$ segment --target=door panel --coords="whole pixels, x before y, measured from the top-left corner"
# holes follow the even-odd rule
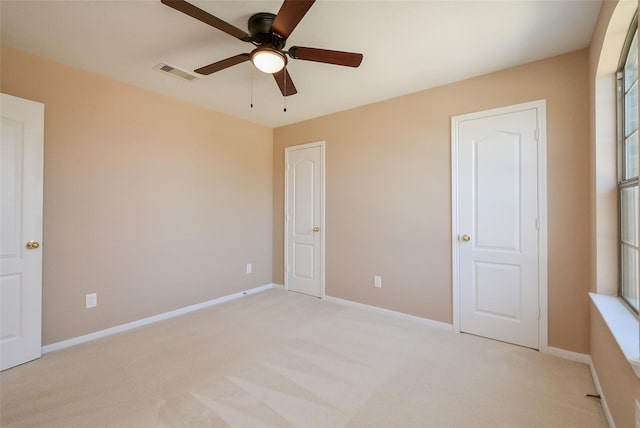
[[[475,296],[473,309],[475,313],[488,316],[499,317],[504,319],[518,321],[520,318],[520,291],[522,286],[519,266],[496,264],[498,263],[491,263],[475,262],[474,289]]]
[[[291,163],[294,191],[294,195],[292,203],[293,215],[293,220],[295,227],[295,236],[302,236],[311,237],[315,220],[315,206],[314,192],[316,185],[314,162],[310,159],[302,158],[302,160],[298,160],[302,155],[306,155],[306,153],[295,152],[290,155],[292,159]]]
[[[495,132],[487,135],[482,140],[473,142],[475,170],[475,185],[476,223],[474,228],[475,244],[477,248],[511,251],[519,251],[520,209],[519,191],[520,185],[520,139],[518,134]]]
[[[0,369],[2,370],[41,357],[41,314],[42,252],[41,248],[26,249],[26,241],[42,241],[43,136],[44,124],[44,105],[3,94],[1,98],[1,145],[0,158],[1,190],[0,263]]]
[[[24,293],[22,281],[23,277],[20,273],[15,275],[3,275],[0,279],[0,286],[2,290],[2,297],[0,310],[2,311],[1,322],[0,328],[2,341],[6,343],[20,338],[21,334],[21,297]]]
[[[314,278],[314,260],[317,253],[315,250],[314,245],[300,244],[295,244],[293,270],[293,275],[296,279],[313,280]]]
[[[538,331],[539,289],[538,266],[538,219],[537,110],[532,109],[488,116],[461,121],[458,126],[458,230],[461,235],[469,235],[469,240],[459,240],[459,281],[460,327],[462,331],[537,349],[539,345]]]
[[[322,170],[322,145],[306,146],[287,148],[287,187],[286,191],[287,199],[286,205],[287,213],[287,260],[285,278],[287,289],[318,297],[322,296],[322,241],[321,227],[323,222],[322,215],[322,187],[323,183]]]

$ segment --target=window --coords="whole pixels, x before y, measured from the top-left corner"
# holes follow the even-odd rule
[[[637,313],[639,310],[639,273],[638,264],[640,253],[639,230],[638,232],[639,191],[638,124],[638,41],[637,15],[633,21],[625,43],[617,75],[618,81],[618,171],[619,223],[620,251],[619,255],[620,265],[620,295]]]

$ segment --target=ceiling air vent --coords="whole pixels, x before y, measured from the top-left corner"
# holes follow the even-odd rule
[[[193,74],[189,72],[171,65],[164,62],[159,63],[161,64],[156,65],[153,69],[169,75],[184,81],[191,81],[199,77],[199,76]]]

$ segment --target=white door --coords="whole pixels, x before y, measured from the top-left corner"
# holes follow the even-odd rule
[[[42,251],[40,247],[42,240],[43,154],[44,128],[44,105],[1,93],[1,156],[0,161],[1,173],[0,286],[0,371],[40,357],[41,352]]]
[[[539,228],[540,222],[538,197],[539,193],[538,173],[539,151],[538,143],[540,113],[536,107],[523,108],[516,106],[469,117],[458,117],[456,122],[457,144],[457,242],[458,250],[459,326],[461,331],[532,348],[539,349]]]
[[[324,144],[321,142],[287,148],[285,153],[286,171],[286,200],[285,204],[286,236],[286,246],[285,285],[287,290],[294,291],[322,298],[324,269],[323,242],[324,231],[323,212],[324,175],[323,154]]]

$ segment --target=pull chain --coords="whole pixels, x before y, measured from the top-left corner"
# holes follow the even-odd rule
[[[284,84],[284,90],[283,99],[284,107],[283,111],[286,112],[287,110],[286,106],[287,86],[287,73],[286,66],[285,66],[283,74]]]
[[[250,107],[253,108],[253,67],[254,69],[253,64],[250,63],[250,103]]]

